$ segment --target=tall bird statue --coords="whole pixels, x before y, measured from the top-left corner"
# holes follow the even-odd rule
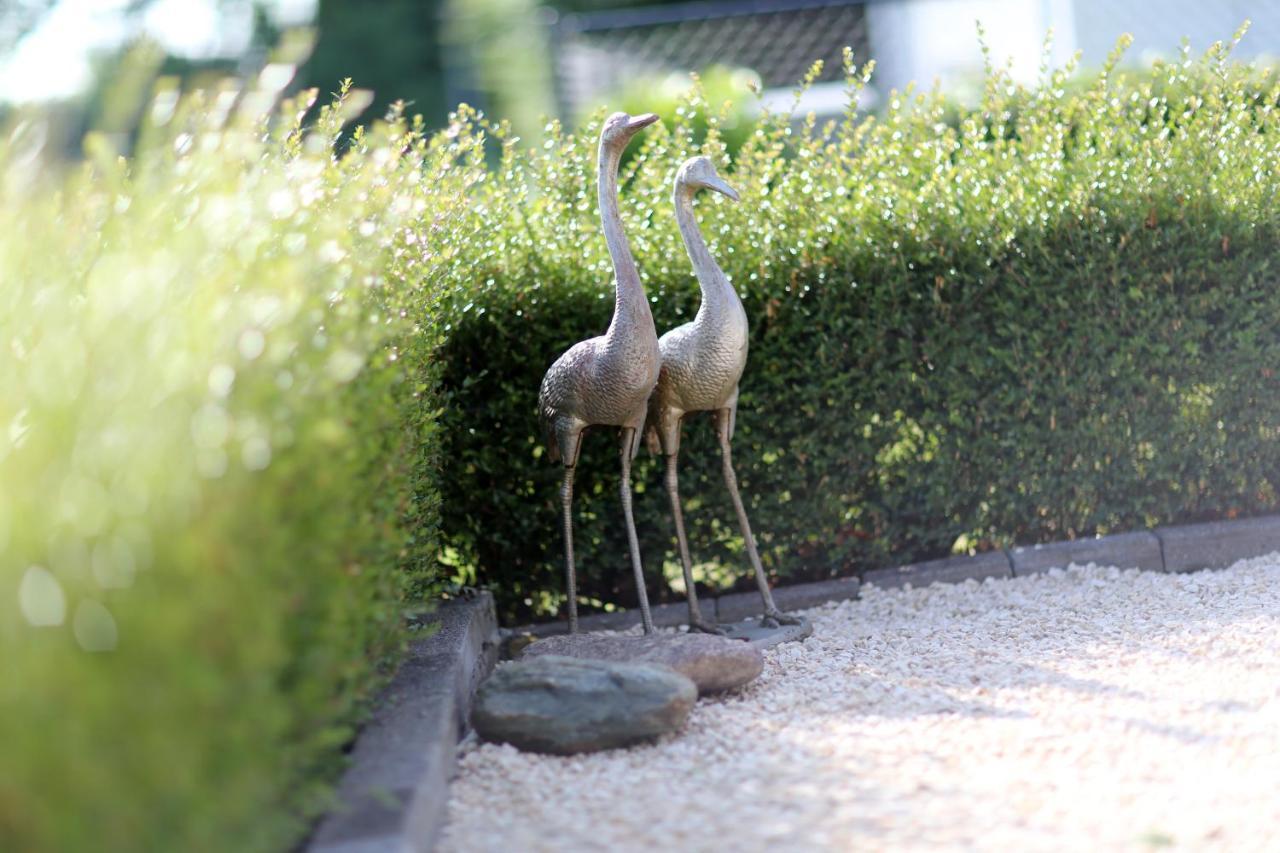
[[[539,396],[539,409],[552,460],[564,464],[561,493],[570,633],[577,632],[576,574],[573,551],[572,500],[574,477],[584,430],[593,426],[620,426],[621,497],[645,634],[653,630],[632,510],[630,472],[644,424],[647,401],[658,379],[659,357],[656,331],[650,308],[623,230],[618,205],[618,171],[621,155],[633,136],[659,118],[651,113],[634,117],[622,112],[609,116],[602,128],[599,146],[598,181],[599,205],[604,234],[615,272],[615,305],[612,319],[605,335],[577,343],[555,361],[543,378]]]
[[[665,484],[670,499],[687,592],[690,629],[712,633],[724,633],[723,629],[703,619],[697,600],[679,496],[677,466],[682,419],[689,413],[711,411],[721,450],[723,474],[764,604],[763,625],[800,624],[800,619],[781,613],[773,601],[739,491],[731,457],[731,440],[735,426],[739,384],[748,355],[748,321],[738,295],[710,253],[702,237],[693,209],[693,198],[700,189],[714,190],[737,202],[738,194],[719,177],[709,158],[698,156],[685,162],[676,175],[673,198],[678,226],[700,285],[702,301],[694,320],[667,332],[660,340],[661,368],[658,382],[649,404],[649,436],[651,445],[659,445],[665,458]]]

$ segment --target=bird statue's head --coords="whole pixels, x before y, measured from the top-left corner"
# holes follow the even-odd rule
[[[719,176],[711,160],[704,156],[697,156],[686,161],[680,168],[676,177],[676,185],[687,187],[694,191],[701,189],[708,189],[722,194],[735,202],[739,200],[739,194]]]
[[[632,116],[624,112],[618,112],[611,115],[606,119],[602,128],[600,140],[602,146],[621,148],[625,146],[636,133],[657,121],[659,117],[655,114],[649,113],[636,116]]]

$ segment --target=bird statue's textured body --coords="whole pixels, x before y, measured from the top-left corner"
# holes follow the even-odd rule
[[[748,324],[745,310],[738,295],[710,253],[700,233],[693,207],[693,198],[700,189],[714,190],[736,201],[738,194],[718,176],[712,163],[705,157],[695,157],[683,164],[676,177],[673,198],[678,226],[699,282],[703,300],[693,321],[665,333],[659,341],[661,367],[657,385],[649,403],[648,427],[651,443],[659,446],[666,460],[665,484],[671,504],[686,587],[690,625],[693,630],[722,633],[721,629],[702,617],[697,600],[679,496],[677,467],[682,420],[689,413],[711,411],[722,454],[723,473],[763,601],[765,625],[796,624],[801,620],[781,613],[773,601],[739,492],[731,456],[731,441],[735,426],[739,382],[745,367],[748,350]]]
[[[644,631],[653,632],[631,503],[630,470],[645,420],[647,401],[658,379],[659,359],[656,331],[650,308],[622,227],[618,206],[617,174],[621,155],[632,136],[658,119],[653,114],[634,117],[617,112],[607,119],[602,129],[599,150],[599,204],[603,229],[616,276],[614,315],[605,334],[574,345],[554,362],[543,378],[539,396],[539,412],[553,461],[561,462],[564,469],[561,496],[570,633],[577,631],[576,582],[572,529],[572,497],[574,477],[584,430],[595,425],[620,427],[621,494]]]

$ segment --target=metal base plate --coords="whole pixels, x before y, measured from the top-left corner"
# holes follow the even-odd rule
[[[733,623],[722,623],[718,626],[727,630],[726,636],[732,639],[744,640],[761,649],[771,647],[782,643],[800,641],[812,635],[813,627],[809,619],[805,618],[798,625],[784,625],[774,628],[763,626],[758,618],[752,618]]]

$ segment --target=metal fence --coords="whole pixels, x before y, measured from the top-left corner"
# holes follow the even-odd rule
[[[1125,58],[1125,64],[1145,64],[1157,56],[1176,57],[1180,39],[1186,35],[1197,53],[1216,40],[1227,40],[1246,17],[1254,24],[1234,56],[1243,60],[1280,56],[1280,0],[1171,0],[772,0],[706,0],[699,2],[566,16],[553,25],[551,34],[553,77],[560,115],[575,119],[633,80],[648,76],[695,71],[717,64],[751,69],[759,75],[765,89],[781,96],[802,78],[815,59],[824,60],[825,66],[814,103],[819,113],[829,111],[843,98],[834,82],[841,77],[841,53],[845,45],[853,48],[857,62],[876,59],[876,73],[866,95],[873,103],[880,94],[914,81],[926,88],[938,79],[946,89],[962,88],[981,76],[983,62],[975,22],[981,19],[993,60],[1001,65],[1008,61],[1016,79],[1033,83],[1038,75],[1046,31],[1055,33],[1049,63],[1060,67],[1079,49],[1084,70],[1099,67],[1121,33],[1132,33],[1135,42]]]
[[[574,116],[599,103],[603,96],[642,76],[700,70],[712,65],[747,68],[759,74],[764,88],[795,86],[816,59],[826,63],[819,82],[841,79],[842,48],[852,46],[857,55],[865,57],[867,48],[866,0],[774,0],[770,2],[734,0],[728,2],[704,2],[567,16],[555,25],[552,42],[556,94],[561,115]]]

